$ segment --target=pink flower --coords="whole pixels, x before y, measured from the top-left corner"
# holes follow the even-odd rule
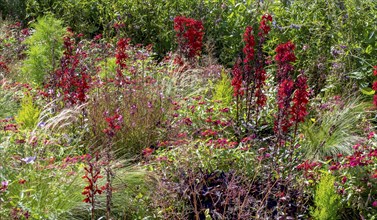
[[[377,207],[377,201],[374,201],[372,204],[373,207]]]

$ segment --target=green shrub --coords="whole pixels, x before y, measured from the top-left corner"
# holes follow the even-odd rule
[[[53,72],[58,65],[63,49],[63,37],[65,30],[62,25],[62,21],[55,18],[51,16],[46,16],[38,19],[38,21],[34,24],[32,26],[35,30],[31,37],[28,38],[25,42],[29,47],[27,51],[27,59],[24,61],[22,69],[21,69],[25,79],[34,83],[39,86],[41,86],[45,80],[47,75]]]
[[[22,100],[21,104],[21,108],[15,118],[17,123],[19,124],[21,128],[28,129],[32,129],[37,125],[39,117],[41,111],[33,102],[33,97],[29,95],[26,95]]]
[[[338,219],[338,211],[341,206],[340,200],[340,196],[335,192],[334,186],[335,178],[330,174],[326,174],[322,176],[320,181],[315,192],[314,199],[315,208],[312,209],[311,212],[312,217],[317,220],[333,220]]]
[[[223,105],[228,107],[232,105],[233,93],[233,88],[231,84],[231,80],[230,78],[225,71],[222,71],[221,76],[221,80],[220,80],[216,83],[214,87],[215,91],[214,90],[213,100],[218,100],[222,101]]]
[[[0,0],[0,19],[9,18],[20,20],[24,20],[26,16],[26,4],[27,0]]]

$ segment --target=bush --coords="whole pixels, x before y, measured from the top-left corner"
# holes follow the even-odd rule
[[[21,104],[21,108],[15,118],[17,123],[19,124],[21,128],[28,129],[32,129],[37,125],[41,111],[33,102],[33,97],[29,95],[27,95],[22,99]]]
[[[63,37],[65,30],[62,25],[62,21],[54,18],[53,16],[40,17],[37,22],[32,26],[35,30],[31,37],[28,38],[25,43],[29,46],[28,50],[26,51],[27,55],[27,59],[23,62],[22,73],[27,81],[29,80],[38,86],[42,86],[45,81],[47,76],[53,72],[57,67],[59,63],[58,62],[62,54],[63,50]]]
[[[335,177],[330,174],[326,174],[322,176],[320,181],[315,192],[314,198],[314,202],[315,208],[312,209],[311,214],[314,219],[319,220],[326,220],[331,219],[336,220],[339,216],[338,210],[340,209],[341,205],[340,200],[340,196],[336,192],[334,186],[335,181]]]
[[[27,0],[0,0],[0,19],[11,18],[11,19],[20,20],[24,20],[26,17],[26,4]]]

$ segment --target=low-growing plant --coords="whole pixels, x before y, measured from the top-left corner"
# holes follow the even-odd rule
[[[357,98],[353,98],[349,97],[344,100],[337,96],[324,103],[312,106],[312,110],[317,113],[312,115],[310,120],[305,121],[300,127],[303,140],[301,143],[303,151],[304,151],[309,159],[318,158],[316,159],[324,158],[327,156],[335,156],[340,153],[346,155],[350,154],[352,150],[352,146],[362,139],[363,128],[363,121],[371,104],[364,102]]]
[[[216,82],[214,86],[214,90],[212,99],[215,101],[216,100],[218,100],[226,107],[232,106],[233,98],[232,100],[233,89],[231,84],[231,80],[225,70],[224,69],[221,73],[221,79]]]
[[[19,104],[14,100],[16,99],[15,94],[13,91],[5,89],[5,85],[0,85],[0,119],[3,119],[7,117],[13,117],[16,115],[19,108]]]
[[[339,219],[339,211],[341,207],[341,199],[335,190],[334,183],[335,185],[335,177],[330,174],[324,174],[321,178],[314,195],[314,203],[315,207],[311,211],[311,215],[315,220]]]
[[[16,121],[20,126],[21,128],[26,129],[32,129],[37,125],[41,111],[37,105],[35,103],[32,96],[28,94],[26,94],[22,100],[20,109],[16,117],[15,116]]]

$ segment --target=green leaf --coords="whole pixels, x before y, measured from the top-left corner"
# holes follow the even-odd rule
[[[360,91],[364,94],[370,96],[375,94],[375,91],[371,88],[368,87],[364,88],[360,88]]]
[[[368,46],[365,50],[366,55],[367,54],[371,54],[373,50],[373,49],[372,45],[368,45]]]

